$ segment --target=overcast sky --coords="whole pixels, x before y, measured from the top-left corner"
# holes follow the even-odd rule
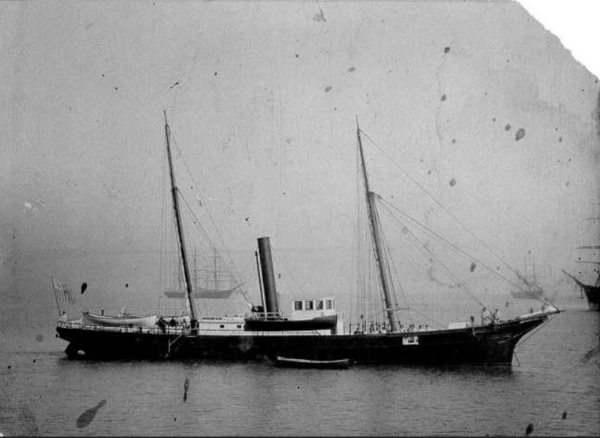
[[[374,191],[432,226],[436,220],[422,193],[403,176],[406,171],[511,264],[520,264],[529,253],[539,265],[576,270],[577,245],[589,244],[598,236],[586,219],[598,214],[598,80],[571,57],[570,53],[518,4],[507,2],[147,2],[4,2],[0,4],[0,98],[0,140],[2,144],[0,216],[3,286],[20,289],[20,275],[38,278],[31,288],[46,287],[49,269],[74,282],[107,273],[72,270],[67,265],[44,267],[42,273],[21,264],[48,250],[73,255],[80,251],[121,253],[158,250],[164,161],[164,109],[182,152],[225,241],[230,249],[253,250],[257,236],[269,235],[275,247],[284,250],[352,249],[355,206],[356,124],[388,154],[387,159],[372,142],[364,141]],[[353,268],[341,264],[301,268],[327,278],[349,275]]]

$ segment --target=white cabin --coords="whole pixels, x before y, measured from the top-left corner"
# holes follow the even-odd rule
[[[322,316],[327,316],[336,315],[337,313],[335,306],[335,299],[331,297],[325,297],[316,299],[310,298],[293,298],[291,301],[291,309],[292,309],[289,320],[302,320],[314,318]]]

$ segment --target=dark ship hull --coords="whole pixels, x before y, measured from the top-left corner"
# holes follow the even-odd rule
[[[567,272],[563,270],[563,272],[573,280],[583,291],[586,297],[588,304],[589,310],[600,311],[600,285],[591,285],[585,284]]]
[[[600,311],[600,286],[596,286],[581,284],[581,288],[582,288],[586,297],[588,304],[590,310]]]
[[[241,330],[237,333],[212,334],[208,333],[193,334],[188,330],[176,333],[163,333],[158,329],[126,329],[118,330],[96,329],[70,324],[60,324],[57,328],[58,336],[70,343],[65,351],[70,358],[79,357],[101,359],[127,358],[150,359],[197,359],[220,360],[275,360],[277,356],[314,360],[332,360],[349,359],[356,363],[433,364],[511,364],[515,346],[523,336],[546,321],[551,313],[545,313],[482,326],[432,331],[350,335],[333,335],[296,332],[254,333]]]

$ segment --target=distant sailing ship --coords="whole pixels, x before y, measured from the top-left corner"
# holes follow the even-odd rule
[[[482,364],[511,364],[515,347],[522,337],[546,322],[561,311],[552,306],[507,320],[490,319],[479,323],[474,320],[450,324],[446,327],[417,327],[401,323],[395,297],[388,250],[384,241],[377,207],[378,195],[371,191],[361,139],[362,131],[357,127],[357,153],[367,215],[370,243],[362,252],[366,255],[370,253],[374,262],[378,286],[373,291],[384,298],[379,312],[386,320],[380,324],[368,326],[362,314],[356,330],[347,330],[337,312],[333,298],[293,300],[293,309],[290,315],[284,315],[279,306],[269,237],[258,238],[257,262],[262,305],[253,307],[251,314],[244,317],[206,317],[197,312],[194,297],[194,283],[188,257],[179,203],[181,194],[176,185],[171,150],[171,132],[165,116],[165,135],[172,201],[189,316],[183,324],[170,325],[161,317],[154,327],[119,327],[89,326],[84,319],[58,322],[57,331],[59,337],[69,343],[65,351],[69,357],[110,358],[195,358],[239,360],[285,360],[320,361],[338,361],[363,363],[434,364],[459,363]]]
[[[242,289],[244,282],[238,282],[232,273],[221,266],[220,259],[217,250],[213,248],[212,262],[199,268],[196,255],[194,255],[194,267],[192,280],[194,284],[194,288],[193,299],[229,299],[233,294],[240,293],[246,296],[246,291]],[[169,289],[164,292],[165,297],[176,299],[185,299],[186,295],[184,277],[183,271],[180,264],[180,268],[176,274],[178,287]]]
[[[540,300],[544,299],[544,289],[539,285],[536,277],[535,264],[531,263],[530,270],[526,264],[522,272],[515,271],[520,284],[518,289],[511,291],[512,297],[516,299],[533,299]]]

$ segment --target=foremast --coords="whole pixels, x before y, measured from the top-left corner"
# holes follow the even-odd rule
[[[197,314],[193,297],[193,287],[188,262],[181,216],[179,205],[178,190],[175,180],[170,143],[170,129],[167,122],[166,111],[164,112],[165,122],[165,132],[167,152],[171,185],[171,190],[178,238],[180,251],[180,255],[182,260],[187,297],[190,311],[190,317],[192,329],[196,328],[197,322]]]
[[[375,257],[376,263],[378,268],[380,281],[384,296],[385,312],[392,332],[398,332],[398,325],[394,316],[393,287],[387,263],[385,263],[386,259],[381,239],[381,235],[379,219],[375,202],[376,194],[370,191],[368,176],[364,156],[361,138],[361,131],[357,123],[357,133],[358,145],[365,189],[367,208],[371,234],[373,240]]]

